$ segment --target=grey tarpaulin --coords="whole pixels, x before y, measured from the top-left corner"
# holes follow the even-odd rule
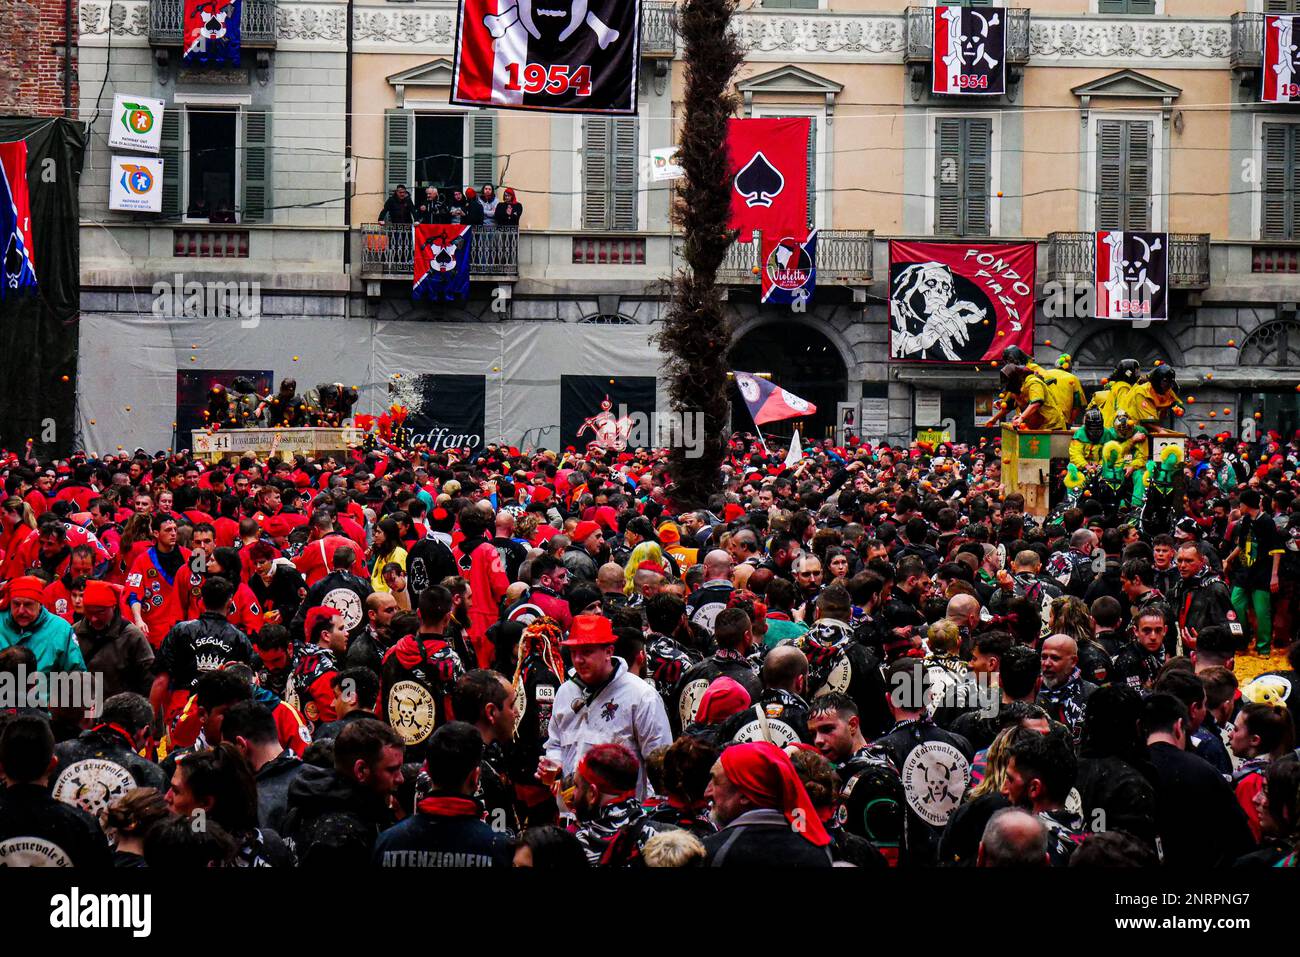
[[[389,387],[395,376],[430,372],[486,376],[485,426],[488,440],[533,447],[555,447],[559,441],[561,375],[656,376],[660,379],[656,408],[667,409],[659,350],[648,341],[654,326],[515,321],[490,323],[383,322],[330,319],[268,319],[246,329],[238,319],[156,319],[136,314],[83,314],[80,327],[81,375],[76,399],[79,447],[100,453],[142,447],[150,451],[172,447],[178,369],[263,368],[298,380],[300,392],[326,380],[359,386],[360,400],[354,412],[380,413],[392,402]],[[189,448],[188,435],[177,446]]]

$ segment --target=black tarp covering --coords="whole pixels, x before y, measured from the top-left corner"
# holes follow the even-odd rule
[[[79,260],[79,185],[86,139],[81,125],[64,118],[0,117],[0,142],[26,140],[28,153],[27,177],[30,197],[38,292],[32,296],[10,296],[0,303],[0,447],[19,451],[28,437],[35,439],[34,453],[41,458],[67,453],[73,446],[80,289]]]
[[[596,416],[602,412],[602,403],[607,399],[610,404],[610,414],[617,418],[624,414],[640,413],[646,417],[645,422],[632,439],[649,437],[649,422],[656,409],[656,378],[647,376],[571,375],[561,375],[561,400],[560,404],[561,448],[574,447],[582,450],[597,437],[589,427],[581,436],[576,435],[586,419]]]

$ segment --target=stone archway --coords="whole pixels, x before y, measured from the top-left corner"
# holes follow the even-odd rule
[[[774,383],[815,404],[818,412],[803,419],[770,423],[764,426],[764,433],[788,437],[797,423],[805,437],[819,439],[834,436],[837,403],[846,399],[849,364],[853,358],[845,345],[811,323],[786,317],[754,318],[739,326],[728,354],[732,368],[753,373],[766,373]],[[738,393],[732,392],[732,428],[739,431],[753,431],[753,424]]]

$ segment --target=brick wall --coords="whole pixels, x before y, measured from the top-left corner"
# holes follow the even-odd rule
[[[63,114],[63,76],[64,0],[4,0],[7,28],[4,42],[0,44],[0,103],[4,113],[53,116]],[[77,102],[75,46],[73,63],[72,104]],[[76,17],[76,4],[74,0],[73,9]]]

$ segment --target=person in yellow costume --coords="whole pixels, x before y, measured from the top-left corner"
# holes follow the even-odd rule
[[[1087,408],[1097,408],[1101,410],[1107,428],[1113,428],[1116,413],[1124,408],[1128,393],[1140,378],[1140,366],[1136,359],[1123,359],[1118,363],[1114,372],[1107,382],[1107,388],[1095,392]]]
[[[1035,362],[1024,350],[1012,344],[1004,349],[1002,355],[1005,364],[1025,367],[1029,372],[1041,377],[1046,370]],[[995,414],[985,423],[985,427],[993,428],[1016,407],[1016,393],[1008,391],[1003,391],[995,403]]]
[[[1070,372],[1070,356],[1064,354],[1057,360],[1057,367],[1040,373],[1046,384],[1054,405],[1060,410],[1067,428],[1071,426],[1087,404],[1080,380]]]
[[[1172,368],[1162,365],[1156,367],[1145,379],[1131,388],[1124,398],[1123,410],[1134,423],[1146,427],[1159,426],[1162,415],[1171,409],[1174,416],[1182,416],[1185,407],[1175,391],[1175,374]]]
[[[1125,464],[1126,475],[1135,471],[1144,469],[1148,459],[1150,446],[1148,433],[1144,428],[1135,425],[1124,410],[1116,414],[1113,430],[1121,445],[1121,459]]]
[[[1075,431],[1069,446],[1069,460],[1079,471],[1087,473],[1094,471],[1101,465],[1103,449],[1106,445],[1117,440],[1116,432],[1105,427],[1100,409],[1089,409],[1084,413],[1082,426]]]
[[[1053,402],[1042,377],[1033,373],[1027,368],[1009,363],[1002,368],[1001,374],[1005,392],[1009,394],[1018,413],[1009,423],[1014,427],[1033,430],[1061,430],[1066,427],[1059,408]]]

